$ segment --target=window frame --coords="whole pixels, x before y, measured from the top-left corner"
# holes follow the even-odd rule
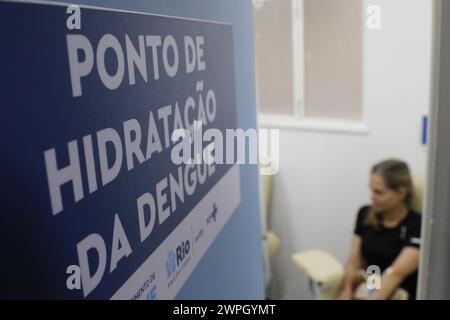
[[[258,122],[261,127],[266,128],[277,128],[298,130],[305,131],[328,132],[361,135],[366,135],[370,132],[367,123],[366,113],[364,99],[364,71],[362,77],[363,84],[362,87],[361,116],[361,120],[349,120],[333,118],[309,118],[305,117],[305,62],[304,39],[304,0],[289,0],[291,4],[291,18],[292,24],[291,37],[293,52],[293,59],[292,64],[294,69],[292,82],[293,86],[293,99],[292,114],[280,114],[258,111]],[[364,64],[364,56],[366,36],[365,19],[362,19],[363,40],[362,59]],[[365,8],[365,1],[362,6]]]

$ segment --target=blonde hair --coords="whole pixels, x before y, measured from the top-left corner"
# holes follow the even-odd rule
[[[413,183],[408,165],[402,161],[393,159],[389,159],[378,163],[372,167],[371,173],[380,175],[383,179],[387,187],[392,190],[397,191],[401,188],[406,188],[406,194],[404,202],[407,208],[411,208],[413,192]],[[372,205],[364,222],[365,225],[372,226],[376,228],[380,227],[380,222],[378,214]]]

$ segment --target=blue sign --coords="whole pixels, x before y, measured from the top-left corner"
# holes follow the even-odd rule
[[[0,76],[1,100],[1,149],[0,166],[1,174],[0,231],[2,281],[0,288],[0,298],[80,298],[103,299],[115,296],[122,298],[144,298],[173,297],[176,292],[164,294],[169,288],[167,280],[180,270],[180,263],[191,272],[210,242],[200,246],[193,238],[193,230],[204,228],[198,221],[205,222],[214,202],[213,219],[231,214],[239,202],[239,190],[226,195],[234,199],[229,207],[219,199],[230,189],[223,184],[215,193],[211,193],[235,166],[227,164],[194,164],[174,162],[173,156],[183,138],[172,136],[176,129],[195,135],[195,121],[200,121],[203,131],[213,127],[223,133],[229,128],[236,128],[236,117],[232,27],[226,24],[171,17],[80,7],[80,21],[70,24],[71,14],[76,14],[76,10],[68,11],[67,6],[0,2],[1,71]],[[163,258],[150,262],[156,270],[137,271],[159,249]],[[202,241],[212,241],[221,229],[211,229],[214,234],[202,236]],[[205,212],[202,218],[193,218],[195,210]],[[201,201],[209,201],[207,210],[200,210]],[[151,283],[147,277],[153,271],[155,275]],[[232,178],[238,182],[238,172]],[[198,148],[194,145],[193,158]]]

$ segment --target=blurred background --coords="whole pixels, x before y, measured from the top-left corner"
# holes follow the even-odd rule
[[[267,296],[274,299],[311,299],[307,276],[292,263],[291,254],[310,249],[318,249],[331,253],[343,264],[348,257],[357,210],[364,204],[370,204],[369,174],[371,166],[384,158],[400,158],[408,163],[416,184],[422,184],[426,181],[427,165],[426,121],[430,110],[432,59],[433,1],[411,0],[253,0],[258,113],[258,125],[262,128],[280,128],[279,172],[270,179],[271,191],[266,193],[266,228],[271,231],[278,241],[266,273]]]

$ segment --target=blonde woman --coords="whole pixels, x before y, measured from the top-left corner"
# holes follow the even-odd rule
[[[345,277],[338,299],[352,299],[356,288],[361,283],[360,270],[364,270],[370,266],[374,269],[378,268],[382,273],[378,288],[369,291],[368,299],[389,299],[397,288],[402,288],[409,292],[409,299],[415,299],[416,295],[418,265],[419,261],[421,215],[411,209],[411,203],[413,191],[413,185],[409,169],[407,164],[398,160],[386,160],[375,165],[372,169],[370,177],[370,184],[372,205],[362,207],[358,213],[349,257],[345,269]]]

